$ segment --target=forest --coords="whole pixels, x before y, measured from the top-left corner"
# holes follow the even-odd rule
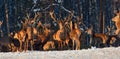
[[[25,14],[29,12],[33,18],[34,12],[41,12],[42,14],[42,19],[50,20],[48,19],[50,19],[48,15],[47,15],[50,10],[50,3],[52,3],[53,7],[53,9],[57,18],[61,18],[61,19],[65,17],[69,14],[70,11],[74,11],[74,15],[77,16],[82,16],[82,20],[86,27],[90,27],[88,26],[93,25],[94,31],[97,32],[101,32],[106,33],[107,31],[107,27],[111,27],[110,28],[113,26],[113,22],[111,22],[111,20],[115,15],[115,14],[120,8],[120,1],[118,0],[52,0],[54,1],[50,0],[0,0],[0,20],[4,22],[1,28],[1,30],[5,33],[3,34],[7,34],[7,23],[6,25],[7,21],[9,26],[10,31],[9,29],[10,32],[14,31],[14,25],[17,25],[20,20],[24,20],[22,19],[27,15]],[[8,15],[8,19],[7,17],[6,15]],[[51,1],[53,2],[50,2]],[[102,23],[104,24],[101,24]]]
[[[75,26],[72,27],[74,27],[73,29],[80,29],[80,33],[79,32],[75,32],[78,37],[80,36],[77,34],[83,33],[81,32],[89,31],[88,29],[92,27],[92,32],[95,33],[100,33],[108,35],[113,35],[120,31],[119,30],[114,23],[118,21],[113,22],[112,20],[116,15],[116,17],[120,15],[120,0],[0,0],[0,35],[1,37],[6,35],[9,36],[11,32],[19,33],[20,31],[27,34],[20,34],[23,39],[25,35],[29,36],[26,38],[30,40],[27,41],[26,39],[25,43],[27,47],[28,41],[31,41],[32,36],[34,32],[34,30],[39,30],[39,35],[36,31],[37,35],[38,35],[37,38],[40,38],[40,43],[41,43],[43,39],[43,45],[46,43],[47,45],[47,41],[46,41],[44,42],[44,40],[46,40],[45,37],[49,37],[46,35],[46,32],[49,32],[49,28],[51,31],[52,29],[54,33],[60,30],[62,31],[63,30],[59,29],[65,26],[65,28],[60,34],[53,34],[53,33],[49,35],[51,37],[50,35],[53,35],[53,38],[59,42],[60,40],[60,44],[59,48],[61,48],[64,40],[67,41],[67,33],[68,35],[67,31],[70,29],[65,30],[69,22],[70,28],[71,31],[72,30],[71,24]],[[82,44],[76,40],[77,39],[73,32],[72,31],[68,33],[70,33],[69,36],[70,36],[69,38],[74,40],[74,36],[76,39],[75,40],[77,41],[75,45],[76,45],[76,49],[79,49],[79,45]],[[30,26],[34,27],[33,29],[29,28]],[[86,39],[87,45],[89,40],[87,40]],[[36,42],[36,44],[35,46],[39,45]],[[26,31],[22,31],[23,28]],[[48,43],[52,45],[52,43],[50,42]],[[37,26],[41,26],[39,27],[37,29]],[[20,43],[21,44],[22,41],[19,41]],[[22,48],[23,47],[19,48],[21,50]],[[33,40],[35,43],[36,41],[36,39],[35,41]],[[74,41],[72,44],[74,45]],[[45,49],[44,48],[42,45],[43,49]],[[73,24],[71,22],[72,20]],[[94,35],[97,36],[97,35],[98,34]],[[58,23],[57,25],[55,24]],[[118,30],[115,29],[117,28]],[[34,36],[35,39],[35,37],[37,36]],[[66,37],[62,37],[65,36],[66,36]],[[16,38],[19,39],[21,38]],[[104,39],[103,41],[104,44]],[[61,24],[62,22],[62,26]],[[76,24],[77,22],[77,26]],[[30,35],[31,37],[29,37]],[[103,39],[105,38],[101,38]],[[31,42],[30,44],[32,44]],[[65,35],[62,35],[63,34]],[[57,36],[58,35],[60,36]]]

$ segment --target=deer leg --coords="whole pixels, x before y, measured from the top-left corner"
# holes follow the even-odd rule
[[[67,48],[68,50],[69,48],[69,40],[67,40],[65,41]]]
[[[62,48],[62,42],[60,40],[59,45],[60,51]]]
[[[92,36],[90,34],[90,48],[92,44]]]
[[[59,48],[61,51],[62,47],[62,42],[61,41],[57,42],[59,43]]]
[[[63,47],[62,48],[66,49],[65,46],[66,48],[66,43],[67,42],[63,41]]]
[[[26,50],[28,50],[28,46],[29,40],[27,40],[26,43]]]
[[[74,40],[72,40],[72,44],[73,44],[72,48],[74,51]]]
[[[10,51],[14,50],[12,49],[13,47],[11,42],[10,44],[8,44],[9,51]]]
[[[33,52],[33,40],[30,41],[31,49]]]
[[[26,40],[24,44],[24,49],[25,51],[28,50],[28,40]]]
[[[76,41],[76,50],[79,50],[80,48],[80,42],[78,38]]]
[[[22,42],[23,41],[19,40],[20,44],[19,51],[22,52]]]
[[[60,42],[58,40],[58,49],[60,49]]]
[[[26,52],[26,40],[24,43],[24,49]]]

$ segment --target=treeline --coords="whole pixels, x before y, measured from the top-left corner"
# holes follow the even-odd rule
[[[34,12],[41,12],[42,14],[42,16],[41,21],[48,22],[43,20],[44,19],[49,20],[50,18],[48,14],[50,11],[50,9],[53,9],[57,18],[59,19],[63,19],[64,18],[68,15],[70,11],[73,11],[74,12],[74,16],[78,16],[82,17],[82,21],[85,25],[84,29],[86,29],[86,27],[90,27],[92,25],[94,29],[95,32],[100,32],[104,33],[108,32],[107,30],[108,26],[110,29],[113,25],[112,21],[111,23],[111,18],[114,16],[118,9],[119,11],[120,9],[120,0],[0,0],[0,20],[4,22],[3,23],[1,29],[4,33],[4,34],[8,34],[9,32],[14,31],[15,27],[19,22],[19,21],[24,20],[24,17],[26,17],[27,12],[28,13],[30,13],[32,19],[33,15],[34,17]],[[49,7],[52,5],[54,7]],[[8,20],[8,24],[7,22]],[[8,29],[9,27],[9,31]]]

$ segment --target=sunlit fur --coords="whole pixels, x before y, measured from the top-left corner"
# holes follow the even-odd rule
[[[43,29],[43,33],[38,35],[38,40],[42,41],[40,42],[43,43],[47,40],[50,40],[46,37],[48,37],[51,31],[49,30],[51,29],[45,28]]]
[[[102,33],[98,33],[94,34],[96,36],[94,37],[101,38],[102,39],[102,43],[105,44],[108,38],[107,35],[106,35]]]
[[[112,37],[110,41],[110,44],[113,44],[115,42],[116,38],[114,37]]]
[[[74,49],[79,50],[80,48],[80,42],[79,38],[81,34],[80,28],[79,30],[76,23],[75,24],[72,24],[72,20],[70,23],[71,30],[70,35],[71,40],[72,38],[73,46],[73,50],[74,48],[74,40],[76,44],[76,48]],[[74,25],[74,29],[73,30],[73,25]]]
[[[30,46],[32,51],[33,49],[33,42],[34,44],[33,39],[33,28],[31,27],[27,27],[26,32],[27,36],[25,46],[25,51],[28,50],[28,45],[30,41]]]
[[[43,47],[44,52],[45,51],[55,49],[55,45],[54,41],[48,41]]]
[[[115,25],[117,29],[116,28],[115,34],[118,34],[120,30],[120,11],[119,14],[118,12],[116,16],[112,18],[112,21],[115,22]]]
[[[61,21],[59,21],[58,24],[59,26],[59,30],[53,35],[53,39],[58,41],[59,43],[59,47],[62,48],[62,41],[60,37],[60,35],[63,31],[63,26]]]
[[[14,38],[18,39],[20,43],[19,51],[22,51],[23,49],[22,50],[23,42],[25,42],[26,32],[23,30],[20,31],[16,33],[15,34]]]

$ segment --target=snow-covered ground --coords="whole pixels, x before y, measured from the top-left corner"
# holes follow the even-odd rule
[[[0,59],[120,59],[120,47],[114,48],[115,47],[110,47],[108,48],[100,48],[102,49],[98,48],[87,49],[77,50],[72,50],[58,51],[34,51],[20,52],[22,53],[18,52],[9,52],[5,53],[1,52],[0,55]]]

